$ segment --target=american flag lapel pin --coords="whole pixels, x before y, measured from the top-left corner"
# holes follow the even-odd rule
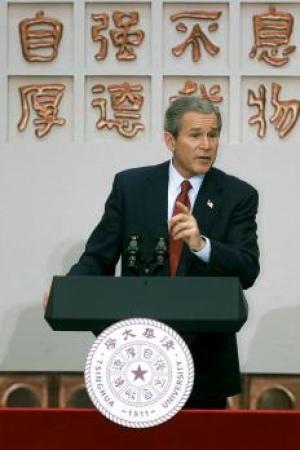
[[[208,198],[207,205],[208,207],[212,209],[214,207],[214,203],[209,199]]]

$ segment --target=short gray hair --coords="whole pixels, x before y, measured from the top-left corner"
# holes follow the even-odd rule
[[[174,100],[171,104],[167,109],[165,113],[164,122],[164,130],[168,132],[177,139],[181,126],[181,121],[184,114],[188,112],[195,112],[203,114],[208,114],[215,113],[217,118],[217,124],[218,134],[220,134],[222,126],[222,120],[219,108],[214,105],[209,99],[205,99],[193,96],[181,96]]]

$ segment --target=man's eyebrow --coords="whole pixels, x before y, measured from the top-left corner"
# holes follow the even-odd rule
[[[200,127],[194,127],[189,130],[190,131],[198,131],[200,130],[201,132],[202,128]],[[208,131],[218,131],[218,128],[217,127],[213,127]]]

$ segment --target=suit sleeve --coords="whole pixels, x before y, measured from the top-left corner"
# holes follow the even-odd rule
[[[118,174],[116,175],[111,192],[105,204],[105,209],[101,220],[92,233],[87,242],[84,252],[77,263],[71,267],[68,275],[114,275],[116,265],[120,256],[122,243],[123,227],[123,213],[122,196]]]
[[[242,198],[234,209],[229,225],[226,242],[221,242],[211,239],[211,257],[209,265],[211,269],[229,276],[239,276],[243,289],[246,289],[252,286],[259,273],[259,251],[257,241],[257,233],[256,216],[258,205],[258,195],[256,190],[251,189],[250,193]]]

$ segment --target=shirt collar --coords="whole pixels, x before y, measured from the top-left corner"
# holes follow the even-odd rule
[[[174,166],[172,160],[170,161],[169,170],[169,183],[173,186],[174,190],[179,190],[181,185],[182,181],[186,180],[185,179],[177,170]],[[204,178],[204,174],[200,174],[192,177],[187,180],[191,183],[193,190],[198,191],[202,183]]]

